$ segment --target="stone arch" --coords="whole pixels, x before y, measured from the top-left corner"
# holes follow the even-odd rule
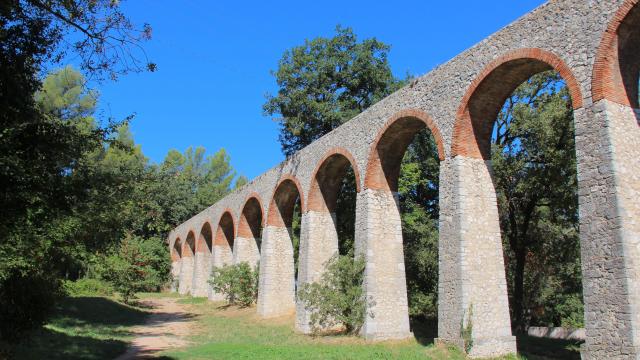
[[[240,217],[237,230],[237,237],[235,242],[234,257],[234,263],[247,262],[252,266],[258,263],[260,256],[260,248],[262,236],[262,231],[265,222],[263,206],[259,195],[254,192],[247,197],[241,209]]]
[[[263,239],[260,256],[260,273],[257,309],[260,316],[265,318],[285,315],[295,311],[295,268],[293,240],[291,230],[296,203],[299,199],[301,211],[304,212],[304,202],[302,188],[298,180],[290,174],[282,176],[275,189],[268,209],[266,225],[263,231]]]
[[[196,252],[207,252],[211,253],[212,249],[213,234],[211,225],[209,221],[205,221],[201,228],[196,246]]]
[[[640,108],[638,83],[640,76],[640,41],[640,11],[639,0],[626,0],[616,13],[603,35],[595,60],[592,79],[592,92],[594,102],[604,99],[626,106],[630,106],[634,108]]]
[[[233,250],[235,238],[235,222],[232,210],[227,208],[221,214],[217,222],[215,237],[213,241],[212,254],[213,257],[211,263],[212,268],[217,268],[233,264]],[[224,300],[223,294],[216,293],[209,287],[209,299],[215,301],[220,301]]]
[[[456,122],[454,126],[451,153],[452,157],[461,156],[472,158],[488,160],[490,156],[490,141],[494,122],[504,102],[517,87],[535,74],[552,69],[558,72],[564,79],[568,87],[574,109],[580,109],[583,105],[583,97],[578,82],[568,66],[556,55],[544,50],[533,48],[515,50],[502,56],[489,64],[471,84],[466,94],[463,98],[456,117]]]
[[[426,112],[416,109],[410,109],[399,112],[392,117],[379,132],[370,149],[365,179],[365,189],[397,191],[401,162],[404,154],[417,132],[427,127],[436,141],[440,160],[444,160],[445,154],[441,133],[433,120]]]
[[[218,224],[214,245],[219,246],[226,246],[232,249],[234,244],[235,236],[235,222],[232,213],[230,209],[226,209],[220,217]]]
[[[184,243],[182,246],[182,249],[181,254],[185,257],[193,257],[195,254],[195,249],[196,241],[195,232],[192,230],[190,230]]]
[[[356,242],[356,252],[366,254],[366,261],[364,291],[367,297],[373,299],[373,305],[368,305],[363,332],[366,338],[402,339],[410,336],[408,298],[405,267],[404,244],[398,194],[398,184],[402,159],[409,146],[420,131],[427,128],[435,140],[440,162],[445,159],[444,143],[439,129],[429,114],[419,109],[407,109],[392,115],[379,132],[370,147],[365,178],[364,189],[358,197],[358,210],[365,220],[356,231],[361,238],[359,246]]]
[[[190,294],[193,289],[194,272],[196,236],[194,230],[189,230],[188,234],[184,243],[183,242],[181,252],[182,256],[179,281],[179,294]]]
[[[290,228],[296,199],[300,200],[301,211],[304,211],[305,206],[302,188],[298,179],[291,175],[284,175],[279,181],[270,203],[267,215],[267,225],[281,227]]]
[[[181,241],[180,237],[177,237],[174,242],[172,249],[171,254],[172,261],[177,261],[181,259],[182,255]]]
[[[208,285],[207,281],[211,270],[211,259],[213,247],[213,235],[211,225],[209,221],[205,221],[200,230],[196,245],[196,250],[194,260],[194,266],[192,292],[191,292],[193,296],[204,297],[208,295]]]
[[[558,56],[545,50],[528,48],[511,51],[488,64],[472,82],[461,102],[456,116],[451,147],[451,159],[447,159],[444,171],[446,178],[441,177],[442,191],[452,193],[451,198],[441,202],[441,210],[451,219],[444,222],[441,216],[439,252],[440,261],[439,280],[439,287],[438,310],[439,317],[438,330],[439,337],[453,340],[459,337],[459,321],[467,316],[468,310],[462,299],[474,304],[473,314],[474,332],[474,342],[483,343],[485,339],[500,337],[498,346],[506,350],[515,352],[516,346],[512,332],[497,199],[492,177],[491,163],[491,142],[495,121],[508,97],[523,83],[536,74],[553,69],[565,80],[576,113],[583,107],[583,96],[578,82],[569,67]],[[478,346],[472,352],[472,356],[483,356],[494,351],[488,346]],[[445,271],[455,263],[466,262],[465,271]],[[455,282],[463,283],[462,287],[456,287]]]
[[[312,175],[311,184],[307,198],[307,208],[303,215],[303,221],[305,225],[301,232],[298,281],[300,285],[319,281],[325,270],[326,263],[335,255],[339,253],[338,227],[336,209],[339,196],[349,169],[353,170],[356,192],[360,192],[360,176],[356,162],[350,152],[340,147],[336,147],[329,150],[318,163]],[[310,333],[314,330],[310,324],[311,313],[300,301],[297,305],[296,318],[296,327],[300,332]]]
[[[357,164],[354,158],[348,150],[340,147],[336,147],[327,152],[320,161],[313,172],[311,186],[307,198],[307,211],[328,212],[330,213],[335,211],[337,196],[341,186],[341,182],[349,168],[353,169],[355,175],[356,191],[360,193],[360,176]]]

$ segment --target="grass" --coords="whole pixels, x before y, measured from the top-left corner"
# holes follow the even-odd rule
[[[346,359],[465,359],[465,355],[457,349],[433,345],[423,346],[420,341],[414,339],[400,342],[371,343],[357,337],[337,336],[312,337],[296,333],[293,329],[293,316],[268,320],[261,320],[255,314],[255,308],[241,309],[217,305],[198,299],[182,299],[178,301],[187,305],[190,311],[197,314],[195,333],[190,340],[194,343],[188,347],[163,353],[167,358],[178,359]]]
[[[122,304],[112,299],[104,297],[69,297],[64,299],[59,303],[51,320],[42,328],[34,333],[32,337],[14,349],[14,358],[19,359],[111,359],[125,352],[132,337],[130,330],[132,326],[143,324],[149,313],[142,310]]]
[[[434,323],[423,322],[411,325],[417,338],[399,342],[370,343],[358,337],[338,336],[308,336],[296,333],[293,328],[293,316],[267,320],[258,319],[254,308],[241,309],[211,303],[205,298],[181,297],[175,294],[160,293],[139,294],[141,299],[155,299],[163,297],[178,298],[177,302],[184,305],[186,311],[195,314],[193,333],[188,347],[167,351],[162,354],[164,359],[401,359],[444,359],[461,360],[467,358],[459,349],[433,345]],[[26,342],[15,348],[14,355],[15,359],[112,359],[125,352],[132,338],[131,327],[145,322],[149,313],[142,309],[125,305],[106,297],[68,297],[59,304],[52,319]],[[579,343],[575,342],[518,336],[519,357],[511,356],[500,359],[507,359],[580,359]]]

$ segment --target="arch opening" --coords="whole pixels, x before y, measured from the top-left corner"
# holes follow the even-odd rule
[[[195,247],[196,243],[195,238],[193,231],[190,231],[184,244],[182,254],[186,257],[193,257],[195,254]]]
[[[640,109],[640,91],[639,93],[640,80],[640,5],[636,4],[627,15],[620,25],[617,32],[618,40],[618,55],[621,81],[629,103],[633,108]]]
[[[584,327],[580,253],[578,203],[578,187],[572,102],[565,80],[559,73],[551,70],[533,75],[516,88],[502,106],[494,124],[491,139],[492,152],[491,157],[504,251],[512,327],[514,332],[519,333],[531,326],[562,326],[575,328]]]
[[[245,204],[243,208],[239,224],[238,233],[238,237],[253,239],[259,251],[261,244],[263,218],[262,207],[259,200],[255,197],[251,197]]]
[[[175,256],[175,258],[173,258],[173,261],[180,260],[180,259],[182,256],[181,238],[177,238],[174,243],[174,245],[172,249],[172,257]]]
[[[439,175],[440,161],[445,158],[439,131],[427,114],[421,111],[411,110],[401,113],[390,120],[380,133],[371,150],[365,182],[366,188],[388,195],[376,197],[385,199],[384,212],[378,221],[389,230],[401,226],[400,238],[396,233],[385,233],[380,241],[385,243],[386,256],[403,265],[403,271],[395,275],[399,282],[406,282],[406,288],[398,288],[396,294],[404,293],[407,307],[394,317],[407,317],[409,330],[419,339],[436,337],[437,326],[438,242],[439,197]],[[393,249],[398,249],[392,244],[400,244],[400,251]],[[395,255],[390,254],[399,251]]]
[[[238,225],[238,228],[234,251],[234,264],[245,262],[253,267],[257,265],[260,259],[260,250],[262,241],[263,223],[263,209],[261,204],[256,195],[252,195],[245,203],[242,209]]]
[[[640,6],[637,0],[627,0],[615,15],[604,35],[600,45],[594,67],[592,88],[594,101],[605,99],[622,105],[626,105],[636,109],[640,108],[640,59],[638,55],[640,48]]]
[[[234,239],[234,223],[232,215],[228,212],[225,212],[221,217],[219,222],[215,240],[214,245],[217,246],[223,247],[230,250],[233,249]]]
[[[316,170],[309,193],[307,210],[321,213],[330,214],[332,229],[324,229],[323,234],[327,231],[337,234],[338,250],[339,255],[354,254],[356,196],[359,191],[359,175],[355,168],[355,163],[352,157],[346,150],[339,149],[325,157]]]
[[[211,225],[207,221],[202,227],[199,235],[197,247],[196,251],[212,253],[213,240]]]
[[[280,183],[273,196],[268,213],[267,225],[280,228],[286,228],[291,245],[293,249],[294,271],[294,280],[297,284],[298,273],[301,221],[302,210],[303,206],[301,192],[301,188],[296,180],[287,178]]]

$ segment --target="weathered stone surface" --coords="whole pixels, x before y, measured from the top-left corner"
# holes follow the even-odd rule
[[[263,200],[261,212],[268,217],[275,189],[283,178],[295,179],[303,198],[309,198],[318,167],[337,147],[352,160],[355,172],[365,174],[376,162],[394,160],[373,156],[382,130],[401,131],[396,128],[386,128],[391,118],[419,116],[436,134],[441,151],[440,209],[439,339],[460,344],[460,323],[472,310],[474,356],[497,355],[516,351],[509,327],[504,268],[490,163],[484,162],[487,126],[476,128],[479,115],[487,115],[514,83],[540,70],[554,68],[567,79],[575,110],[576,148],[579,182],[580,228],[586,322],[585,358],[636,359],[640,354],[640,263],[640,197],[639,110],[631,107],[637,105],[637,85],[627,85],[630,74],[637,77],[639,32],[638,0],[552,0],[406,86],[307,147],[173,230],[169,235],[169,248],[206,222],[215,223],[225,211],[238,220],[250,195]],[[391,191],[383,192],[384,186],[367,188],[367,176],[380,176],[368,184],[386,185],[380,172],[359,177],[356,222],[356,251],[367,257],[365,292],[376,300],[370,309],[376,316],[367,320],[362,334],[371,339],[401,338],[409,334],[401,232],[397,206]],[[276,316],[295,310],[295,284],[291,244],[287,228],[267,226],[264,230],[260,263],[261,271],[258,312],[262,316]],[[329,235],[327,221],[305,214],[302,226],[304,241],[300,281],[311,281],[323,271],[317,265],[328,256],[328,244],[317,244]],[[194,260],[182,257],[179,292],[190,292]],[[243,258],[245,241],[237,239],[235,259]],[[618,26],[624,27],[624,39],[618,40]],[[305,319],[299,318],[299,329],[304,330]]]

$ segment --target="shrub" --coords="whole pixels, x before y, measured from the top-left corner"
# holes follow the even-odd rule
[[[247,262],[243,262],[235,265],[225,265],[221,267],[214,268],[209,283],[214,291],[224,295],[229,304],[245,307],[249,306],[257,300],[259,271],[257,266],[253,271]]]
[[[63,283],[65,292],[71,296],[111,296],[113,293],[113,287],[107,282],[103,280],[94,278],[90,278],[86,277],[73,281],[68,280]]]
[[[316,332],[342,325],[347,334],[357,333],[363,325],[366,312],[366,300],[362,289],[365,260],[360,256],[355,259],[350,255],[341,256],[337,254],[326,263],[326,270],[319,282],[301,285],[298,294],[299,300],[303,302],[307,310],[311,312],[311,325],[315,333]]]
[[[108,281],[121,296],[125,303],[134,298],[136,292],[145,291],[158,291],[170,278],[170,258],[161,240],[154,238],[146,239],[129,235],[122,241],[118,250],[105,257],[100,272],[102,279]]]
[[[55,303],[63,294],[61,283],[56,274],[37,271],[22,271],[16,270],[0,281],[0,350],[5,347],[7,343],[15,343],[20,341],[33,329],[45,323],[54,308]],[[0,352],[0,358],[4,356]]]

